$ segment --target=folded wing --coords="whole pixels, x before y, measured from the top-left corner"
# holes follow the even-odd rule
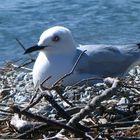
[[[77,54],[75,58],[76,59],[77,57],[82,51],[87,50],[80,60],[80,61],[76,69],[76,72],[88,73],[105,77],[110,76],[120,76],[125,74],[126,72],[137,59],[140,58],[140,52],[138,52],[135,48],[138,46],[130,45],[119,46],[103,45],[84,45],[77,48]]]

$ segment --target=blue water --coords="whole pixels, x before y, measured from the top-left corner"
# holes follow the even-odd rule
[[[24,58],[23,52],[24,52],[14,38],[18,38],[27,48],[34,44],[36,44],[40,35],[44,30],[48,28],[56,25],[60,25],[68,27],[72,32],[77,43],[88,44],[120,44],[135,43],[140,42],[140,0],[78,0],[27,0],[29,1],[21,0],[1,0],[0,3],[0,66],[7,60],[16,60],[20,58]]]

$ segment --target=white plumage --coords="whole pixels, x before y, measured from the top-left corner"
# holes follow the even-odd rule
[[[40,51],[33,68],[33,79],[34,85],[39,84],[45,79],[50,76],[52,76],[52,78],[48,80],[45,84],[47,85],[45,86],[50,86],[57,80],[62,76],[67,73],[71,70],[78,57],[81,53],[82,51],[87,50],[81,58],[74,72],[74,74],[69,77],[66,78],[63,82],[64,85],[70,85],[83,79],[93,77],[93,76],[98,77],[107,77],[124,76],[133,66],[138,64],[139,62],[140,64],[140,44],[120,45],[80,45],[75,42],[72,35],[70,30],[64,27],[59,26],[55,26],[43,32],[37,45],[27,49],[25,53],[29,53],[33,51],[38,50]]]

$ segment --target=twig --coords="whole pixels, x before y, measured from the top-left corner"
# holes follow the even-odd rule
[[[58,114],[67,120],[69,120],[71,118],[69,114],[65,111],[63,110],[65,109],[61,108],[53,98],[53,97],[47,94],[46,93],[45,91],[44,93],[44,97],[48,100],[46,101],[50,101],[49,102],[58,112]],[[49,92],[49,91],[48,90],[48,92]]]
[[[57,103],[50,94],[50,91],[43,91],[34,102],[33,102],[26,107],[21,110],[22,111],[27,110],[37,104],[43,97],[57,110],[58,114],[59,115],[64,118],[68,121],[71,119],[71,116],[59,105]],[[89,128],[86,127],[78,123],[77,126],[80,130],[87,131],[89,131]]]
[[[127,85],[123,85],[125,84],[121,85],[126,88],[130,88],[140,90],[140,88],[138,87]]]
[[[26,139],[24,138],[29,138],[29,134],[30,136],[31,134],[39,131],[47,127],[49,125],[47,124],[42,124],[40,125],[35,127],[29,130],[28,130],[25,132],[21,134],[20,134],[14,138],[18,139],[21,138],[19,139],[23,138]]]
[[[44,85],[44,84],[47,80],[51,79],[52,76],[48,76],[40,85],[41,90],[52,90],[50,88],[46,88]]]
[[[32,107],[36,105],[36,104],[40,102],[40,100],[45,96],[42,94],[41,93],[35,101],[31,100],[28,106],[22,109],[22,111],[27,110]]]
[[[93,112],[96,108],[97,107],[101,104],[101,102],[110,98],[116,93],[119,83],[119,80],[118,79],[114,79],[114,81],[112,85],[113,86],[109,88],[104,91],[103,92],[101,95],[94,97],[90,103],[86,106],[84,107],[86,108],[81,109],[81,111],[79,113],[75,114],[75,116],[69,120],[69,122],[67,123],[69,126],[78,127],[76,126],[77,124],[77,123],[87,115],[88,115],[92,112],[91,111]],[[61,134],[65,132],[65,130],[61,130],[60,132]]]
[[[103,80],[103,78],[99,77],[93,77],[85,79],[84,79],[78,82],[71,86],[74,87],[80,85],[82,83],[90,81],[99,80]]]
[[[34,95],[31,99],[29,103],[29,105],[35,101],[33,100],[37,97],[38,91],[39,90],[37,90]]]
[[[11,115],[12,112],[7,110],[0,109],[0,112],[3,112],[7,114]]]
[[[19,65],[12,64],[12,66],[16,68],[20,68],[25,70],[32,71],[32,69],[22,66],[17,66]]]
[[[25,52],[26,50],[26,49],[19,39],[17,37],[16,40],[22,48]],[[32,55],[30,53],[28,54],[31,60],[34,61],[34,59],[32,59]]]
[[[12,116],[12,114],[6,113],[4,113],[0,112],[0,116]]]
[[[91,128],[95,128],[106,127],[116,128],[117,127],[128,127],[134,125],[140,125],[140,121],[128,121],[124,122],[116,122],[112,123],[100,124],[92,126]]]
[[[30,59],[30,62],[28,62],[18,67],[19,68],[23,67],[32,63],[36,61],[33,59],[31,54],[29,53],[28,55]],[[26,49],[19,39],[17,37],[16,40],[17,41],[24,51],[26,51]]]
[[[49,87],[44,87],[43,84],[53,76],[51,76],[47,77],[40,85],[41,89],[46,90],[50,90],[48,91],[52,90],[56,90],[56,91],[61,98],[63,100],[68,104],[71,106],[73,105],[63,96],[62,97],[62,93],[61,95],[58,89],[58,85],[57,87],[58,83],[59,83],[64,79],[69,76],[73,73],[80,60],[82,56],[86,51],[85,49],[79,56],[75,63],[74,64],[70,72],[59,78],[52,86],[48,88]]]
[[[38,121],[46,123],[49,125],[57,126],[58,127],[63,128],[73,133],[78,136],[85,138],[86,137],[84,132],[78,130],[73,128],[73,127],[66,125],[62,123],[58,122],[54,120],[50,120],[43,116],[36,115],[29,112],[25,110],[22,110],[22,111],[16,106],[11,106],[11,110],[15,113],[22,114],[30,118],[32,118]]]
[[[26,50],[26,49],[23,44],[22,44],[18,38],[16,38],[16,40],[22,48],[25,52]]]
[[[132,88],[131,90],[137,94],[140,95],[140,91],[139,91],[136,89]]]
[[[34,58],[33,60],[30,60],[30,61],[23,64],[18,67],[19,68],[21,68],[30,64],[34,62],[35,62]]]
[[[120,136],[116,136],[112,138],[114,138],[114,140],[140,140],[140,137],[136,137],[132,138],[134,137],[128,137]]]
[[[11,94],[4,97],[5,98],[0,99],[0,103],[1,102],[14,96],[16,93],[11,93]]]
[[[9,121],[10,118],[8,117],[4,117],[6,118],[0,119],[0,123],[4,122]]]
[[[94,111],[96,108],[97,107],[101,104],[101,102],[110,98],[115,94],[117,87],[118,89],[118,85],[119,81],[116,79],[115,81],[114,79],[114,82],[111,88],[109,88],[104,91],[103,92],[101,95],[94,97],[90,103],[83,109],[81,109],[81,111],[74,116],[69,122],[69,124],[73,126],[74,125],[82,119],[92,111]]]
[[[140,103],[125,103],[123,104],[119,104],[115,106],[140,106]]]
[[[69,105],[72,107],[73,107],[73,104],[66,99],[62,94],[60,90],[60,89],[61,88],[56,86],[55,89],[57,93],[63,101],[64,101]]]
[[[70,72],[66,74],[59,79],[49,88],[43,87],[44,89],[49,90],[56,90],[56,91],[61,98],[63,100],[71,106],[73,105],[65,98],[65,97],[61,95],[59,91],[57,86],[58,84],[59,83],[64,79],[69,76],[73,73],[75,69],[78,64],[78,63],[80,60],[82,56],[86,51],[85,49],[79,56],[72,68]],[[40,85],[42,86],[45,82],[47,80],[43,81],[44,82]],[[48,79],[52,78],[51,77],[51,76],[47,78]]]
[[[41,93],[35,101],[30,104],[28,104],[30,105],[26,107],[21,111],[27,110],[35,105],[44,97],[45,97],[48,102],[58,111],[58,114],[67,120],[69,120],[71,118],[69,114],[62,109],[56,102],[53,98],[53,97],[48,94],[47,95],[47,91],[46,93],[45,91]]]
[[[63,76],[54,83],[51,88],[52,89],[59,83],[64,79],[72,74],[73,74],[74,71],[80,60],[83,55],[87,50],[84,50],[79,56],[72,68],[71,71]]]

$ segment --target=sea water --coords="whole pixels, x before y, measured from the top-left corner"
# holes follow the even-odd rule
[[[53,26],[59,25],[64,26],[68,28],[72,31],[74,37],[77,43],[84,44],[119,44],[140,43],[140,0],[27,0],[29,1],[23,0],[0,0],[0,66],[7,61],[16,61],[20,60],[24,58],[29,58],[23,54],[24,50],[20,46],[16,40],[17,37],[26,48],[27,48],[37,43],[40,35],[44,30]]]

